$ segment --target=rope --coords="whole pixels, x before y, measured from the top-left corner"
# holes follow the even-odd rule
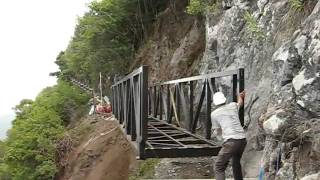
[[[276,174],[279,170],[281,165],[281,156],[282,152],[281,143],[279,143],[278,146],[279,150],[277,158],[276,167]]]
[[[119,127],[117,126],[112,129],[106,132],[102,133],[101,133],[97,136],[93,138],[89,139],[89,141],[82,147],[85,148],[90,144],[93,142],[95,142],[95,141],[103,136],[105,136],[111,133],[117,129]]]

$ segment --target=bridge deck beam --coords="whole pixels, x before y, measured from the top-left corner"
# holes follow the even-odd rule
[[[184,130],[166,122],[149,116],[148,123],[148,138],[146,141],[145,158],[166,158],[189,157],[194,157],[215,156],[217,155],[221,147],[213,142]]]

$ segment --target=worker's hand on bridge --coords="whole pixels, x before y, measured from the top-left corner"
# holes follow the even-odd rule
[[[246,94],[246,93],[247,92],[243,91],[238,95],[242,98],[244,98]]]

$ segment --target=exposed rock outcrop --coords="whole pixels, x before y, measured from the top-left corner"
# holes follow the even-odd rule
[[[248,133],[249,144],[244,158],[245,162],[252,157],[253,151],[259,150],[262,144],[264,150],[260,154],[265,172],[269,179],[291,179],[300,178],[307,174],[311,174],[320,171],[319,151],[314,146],[319,146],[320,96],[320,11],[320,2],[310,0],[303,3],[303,11],[299,11],[292,8],[290,2],[286,0],[273,1],[269,0],[248,1],[242,0],[234,0],[229,8],[221,12],[207,13],[206,20],[206,47],[202,63],[199,68],[201,73],[231,69],[244,66],[246,74],[246,88],[248,95],[245,103],[250,106],[254,97],[259,97],[258,101],[254,104],[250,113],[252,118]],[[251,23],[256,23],[259,33],[250,29]],[[252,16],[253,22],[245,18],[246,14]],[[248,115],[245,122],[249,122]],[[257,128],[259,123],[262,128]],[[259,167],[259,160],[257,163],[257,167]]]

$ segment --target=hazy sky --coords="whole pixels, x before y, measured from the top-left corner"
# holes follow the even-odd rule
[[[77,17],[82,15],[87,9],[86,6],[91,0],[0,0],[0,93],[0,116],[7,114],[12,113],[12,107],[19,103],[21,99],[28,98],[33,99],[41,90],[47,86],[55,84],[56,79],[49,77],[49,73],[58,70],[54,62],[56,57],[60,51],[65,49],[72,36],[77,21]]]

